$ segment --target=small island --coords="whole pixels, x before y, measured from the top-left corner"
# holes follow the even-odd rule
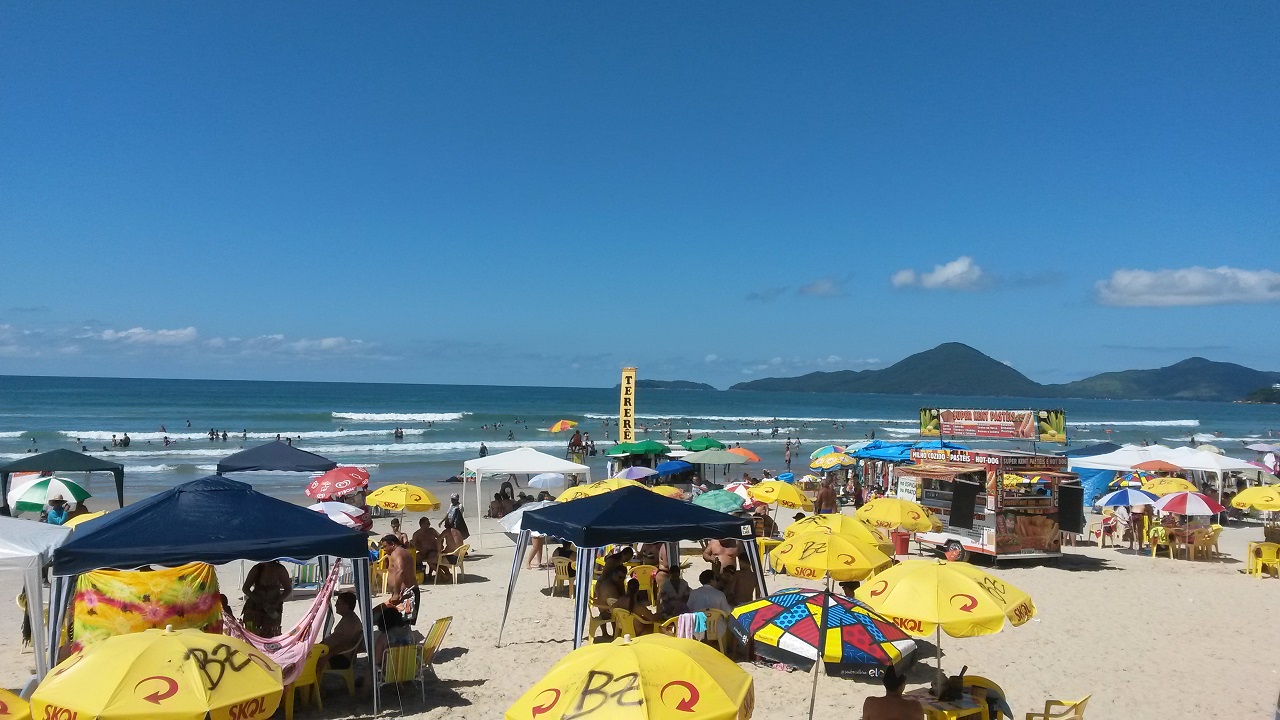
[[[718,389],[713,386],[708,384],[690,381],[680,380],[666,380],[638,379],[636,382],[637,389],[682,390],[716,391]],[[620,384],[614,386],[615,389],[620,387]]]

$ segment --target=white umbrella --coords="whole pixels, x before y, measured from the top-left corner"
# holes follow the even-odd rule
[[[504,516],[499,521],[505,532],[514,535],[518,535],[522,529],[523,514],[527,511],[559,504],[553,501],[534,501],[523,505]],[[541,536],[540,532],[533,535]]]
[[[345,526],[358,529],[361,525],[361,516],[365,513],[360,508],[344,503],[332,501],[320,502],[308,507],[309,510],[323,513],[333,521]]]
[[[66,478],[48,476],[38,477],[22,482],[11,489],[7,498],[9,506],[19,511],[39,512],[45,504],[56,497],[60,497],[70,505],[78,504],[91,497],[90,493],[76,482]]]
[[[549,472],[534,476],[529,482],[529,487],[548,490],[553,489],[563,489],[567,487],[567,481],[565,475],[561,473]]]

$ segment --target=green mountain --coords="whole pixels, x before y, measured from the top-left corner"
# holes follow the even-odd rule
[[[1066,384],[1046,386],[1058,397],[1136,399],[1206,400],[1240,400],[1252,391],[1280,381],[1280,373],[1259,371],[1232,363],[1210,361],[1200,357],[1193,357],[1167,367],[1149,370],[1132,370],[1104,373]]]
[[[730,390],[869,393],[892,394],[950,394],[1004,396],[1035,396],[1042,392],[1042,386],[1010,367],[963,343],[945,343],[930,350],[915,354],[881,370],[817,372],[794,378],[767,378],[735,384]]]
[[[636,384],[637,389],[664,389],[716,391],[715,387],[708,384],[690,381],[680,380],[667,380],[637,379]],[[614,387],[616,388],[620,387],[620,383]]]
[[[911,356],[881,370],[818,372],[791,378],[764,378],[732,385],[731,390],[908,394],[1126,399],[1166,399],[1228,401],[1241,400],[1252,391],[1280,382],[1280,373],[1260,371],[1231,363],[1217,362],[1195,357],[1164,368],[1103,373],[1072,383],[1041,385],[1016,370],[962,343],[946,343]]]
[[[1245,402],[1269,404],[1280,404],[1280,388],[1276,387],[1268,387],[1255,390],[1251,392],[1244,398]]]

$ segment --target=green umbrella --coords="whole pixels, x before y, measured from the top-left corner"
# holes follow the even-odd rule
[[[742,510],[745,502],[741,496],[725,490],[714,490],[699,495],[692,500],[693,504],[720,512],[730,513]]]
[[[664,455],[670,452],[670,449],[665,445],[652,440],[642,440],[644,441],[629,443],[625,442],[619,443],[607,451],[606,454],[611,456],[630,455]]]
[[[718,465],[743,464],[748,462],[747,458],[740,455],[723,450],[711,449],[691,453],[680,459],[687,462],[697,464]]]
[[[726,449],[725,445],[716,439],[708,437],[704,437],[680,442],[681,446],[690,451],[700,451],[712,449]]]
[[[50,476],[37,478],[20,483],[11,490],[8,497],[9,505],[18,511],[39,512],[51,498],[61,496],[63,500],[71,504],[77,504],[90,497],[90,493],[77,483],[68,479]]]

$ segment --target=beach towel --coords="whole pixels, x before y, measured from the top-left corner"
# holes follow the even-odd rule
[[[225,634],[238,638],[254,646],[282,667],[283,683],[287,686],[297,680],[305,666],[307,657],[323,626],[328,609],[328,603],[340,574],[343,560],[336,560],[327,577],[307,611],[297,625],[284,634],[270,638],[257,635],[247,630],[230,612],[223,612],[222,617]]]
[[[100,570],[81,574],[77,580],[74,601],[72,651],[77,651],[111,636],[170,626],[174,629],[194,628],[212,632],[221,632],[221,605],[218,581],[213,566],[203,563],[190,563],[179,567],[149,571]]]
[[[706,628],[706,616],[704,612],[692,612],[678,615],[676,629],[676,636],[681,638],[701,640],[705,638]]]

